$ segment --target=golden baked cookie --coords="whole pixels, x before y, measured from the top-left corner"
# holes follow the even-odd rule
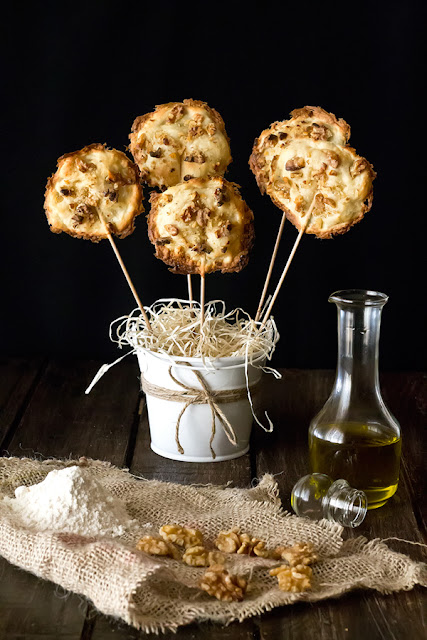
[[[72,236],[97,242],[107,237],[107,231],[99,215],[103,217],[111,233],[123,238],[133,232],[135,217],[144,210],[142,203],[143,195],[142,187],[139,181],[139,169],[123,152],[113,149],[109,149],[103,144],[96,143],[87,146],[80,150],[66,154],[58,159],[57,170],[48,180],[45,195],[45,211],[52,232],[57,233],[65,232]]]
[[[195,177],[204,177],[212,175],[223,175],[231,159],[229,140],[226,133],[224,123],[219,113],[204,102],[189,99],[182,102],[173,102],[160,105],[152,112],[135,119],[130,136],[130,150],[141,171],[142,179],[153,187],[166,188]]]
[[[330,238],[335,234],[345,233],[353,225],[361,220],[372,204],[372,182],[376,175],[371,164],[347,145],[350,134],[350,126],[344,121],[318,107],[305,107],[291,112],[291,120],[275,122],[256,139],[249,163],[262,193],[266,192],[277,206],[286,213],[287,218],[300,230],[306,225],[305,216],[316,193],[318,194],[306,232],[321,238]]]
[[[192,179],[169,188],[162,193],[151,193],[151,211],[148,217],[149,238],[156,248],[156,256],[170,266],[175,273],[192,274],[202,274],[219,270],[223,272],[238,272],[246,266],[254,235],[252,211],[241,197],[236,184],[227,181],[221,177]]]

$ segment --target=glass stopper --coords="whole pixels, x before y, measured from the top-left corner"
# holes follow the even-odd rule
[[[294,486],[291,493],[291,506],[297,515],[307,517],[314,520],[326,519],[337,523],[345,527],[358,527],[363,521],[367,511],[367,499],[364,492],[351,487],[346,480],[340,479],[333,481],[329,476],[319,473],[314,473],[302,477]]]

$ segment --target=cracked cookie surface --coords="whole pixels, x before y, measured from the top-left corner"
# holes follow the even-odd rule
[[[44,205],[47,218],[52,232],[57,233],[64,232],[72,236],[97,242],[109,236],[100,215],[100,213],[110,232],[122,238],[133,232],[135,217],[144,210],[142,203],[143,197],[142,188],[140,184],[138,167],[122,152],[115,149],[109,149],[103,144],[96,143],[87,146],[80,150],[66,154],[58,159],[57,170],[49,179],[46,188]]]
[[[150,199],[152,207],[148,219],[149,238],[156,248],[156,256],[170,266],[173,272],[186,274],[202,274],[220,270],[224,273],[241,271],[247,263],[254,236],[252,211],[241,197],[237,185],[227,181],[221,177],[210,177],[191,180],[171,187],[162,193],[152,193]]]
[[[196,177],[204,177],[214,175],[223,175],[231,161],[230,147],[223,120],[218,112],[208,106],[205,102],[189,99],[182,102],[173,102],[157,106],[153,112],[135,118],[130,136],[130,150],[141,171],[142,179],[153,187],[166,188]]]
[[[267,193],[275,204],[286,213],[287,218],[300,230],[306,225],[306,215],[314,196],[318,194],[306,232],[321,238],[329,238],[336,234],[345,233],[352,226],[361,220],[372,204],[372,182],[375,176],[372,165],[347,144],[350,136],[350,127],[346,122],[318,107],[305,107],[293,111],[289,120],[274,123],[256,139],[249,163],[262,193]]]

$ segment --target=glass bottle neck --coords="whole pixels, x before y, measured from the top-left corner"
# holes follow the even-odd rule
[[[322,500],[323,512],[325,518],[336,522],[346,527],[357,527],[364,519],[367,512],[367,502],[366,495],[361,491],[354,489],[344,479],[339,479],[334,482]]]
[[[334,391],[340,393],[351,384],[351,393],[360,396],[369,395],[376,392],[379,388],[378,373],[378,358],[381,314],[382,309],[378,306],[349,306],[338,303],[338,363]]]

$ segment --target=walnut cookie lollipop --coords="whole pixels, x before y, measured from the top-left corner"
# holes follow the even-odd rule
[[[221,177],[191,179],[169,188],[162,193],[151,193],[150,200],[152,205],[148,220],[149,238],[156,247],[156,256],[172,268],[175,273],[203,275],[207,273],[219,270],[223,272],[237,272],[244,268],[248,261],[248,254],[253,242],[253,213],[240,195],[236,184],[227,181]]]
[[[135,216],[144,211],[142,203],[143,195],[138,168],[124,153],[115,149],[109,149],[103,144],[96,143],[87,146],[80,150],[66,154],[59,158],[56,173],[49,178],[45,194],[45,211],[52,232],[57,233],[65,232],[72,236],[98,242],[108,236],[103,220],[111,233],[123,238],[133,232]]]
[[[319,107],[307,107],[291,111],[291,119],[274,123],[256,139],[249,163],[262,193],[266,192],[277,206],[286,213],[286,217],[300,230],[307,224],[305,216],[316,193],[316,200],[306,232],[321,238],[330,238],[335,234],[343,234],[361,220],[372,204],[372,182],[376,175],[371,164],[364,158],[356,154],[355,150],[347,145],[350,134],[350,127],[345,121]]]
[[[229,141],[222,118],[218,112],[208,106],[205,102],[189,99],[182,102],[173,102],[160,105],[152,112],[135,119],[130,136],[130,150],[141,171],[142,178],[149,186],[163,189],[193,178],[214,175],[223,175],[231,159]]]

